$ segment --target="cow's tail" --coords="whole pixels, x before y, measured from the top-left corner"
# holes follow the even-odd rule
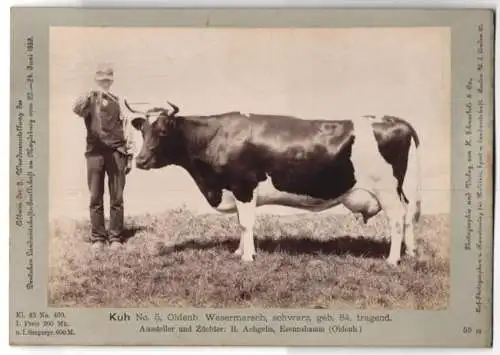
[[[419,140],[415,131],[413,131],[412,137],[408,154],[408,165],[405,180],[404,178],[403,190],[408,200],[408,212],[412,216],[413,222],[418,222],[421,212],[421,178],[419,152]]]

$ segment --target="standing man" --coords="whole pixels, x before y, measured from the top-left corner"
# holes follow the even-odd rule
[[[129,123],[124,114],[119,98],[109,91],[114,81],[114,75],[113,68],[108,65],[100,65],[95,74],[95,81],[97,88],[78,98],[73,106],[73,112],[83,118],[87,130],[86,147],[87,182],[90,193],[90,215],[92,248],[96,250],[103,250],[108,241],[112,250],[122,247],[124,226],[124,206],[123,195],[126,178],[132,167],[132,159],[135,148]],[[108,178],[108,186],[110,198],[110,212],[109,235],[105,227],[103,200],[105,174]]]

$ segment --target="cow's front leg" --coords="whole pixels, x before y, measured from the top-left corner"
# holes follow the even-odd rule
[[[236,199],[236,203],[239,223],[242,229],[240,237],[239,247],[235,252],[236,255],[241,255],[241,259],[244,261],[253,261],[253,258],[256,253],[255,250],[253,230],[255,222],[256,202],[256,198],[254,197],[248,202],[243,202]]]

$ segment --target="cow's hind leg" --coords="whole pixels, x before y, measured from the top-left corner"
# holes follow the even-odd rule
[[[404,240],[406,249],[405,254],[410,257],[414,257],[416,254],[416,247],[414,237],[414,215],[415,213],[414,204],[410,203],[407,207],[406,213],[404,219]]]
[[[241,255],[241,259],[244,261],[253,261],[253,258],[256,253],[255,250],[253,230],[255,222],[256,198],[254,197],[248,202],[242,202],[236,199],[236,203],[239,223],[242,229],[240,237],[239,247],[235,252],[236,255]]]
[[[399,198],[396,188],[396,183],[395,179],[389,179],[395,183],[385,184],[377,188],[376,193],[377,198],[388,219],[390,228],[390,250],[389,255],[387,258],[387,262],[392,265],[397,265],[401,256],[401,249],[404,236],[405,212],[405,207],[403,203]]]

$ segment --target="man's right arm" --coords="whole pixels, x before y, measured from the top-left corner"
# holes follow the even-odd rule
[[[90,94],[86,94],[81,96],[74,102],[73,107],[73,112],[77,115],[84,118],[88,115],[90,107]]]

